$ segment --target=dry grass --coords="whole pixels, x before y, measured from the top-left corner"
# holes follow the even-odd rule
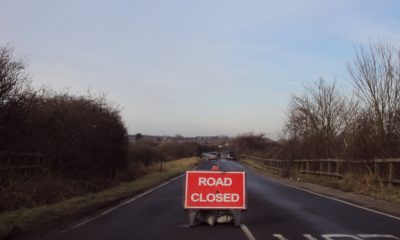
[[[68,220],[78,216],[82,216],[88,213],[116,202],[141,192],[151,187],[161,183],[185,171],[194,167],[198,162],[198,158],[187,158],[164,163],[162,173],[159,172],[159,164],[148,167],[148,174],[134,181],[123,183],[116,187],[105,191],[74,198],[51,205],[28,209],[22,209],[11,212],[6,212],[0,215],[0,239],[5,237],[13,233],[21,233],[25,234],[39,231],[62,221]]]
[[[243,163],[248,166],[259,171],[263,171],[268,172],[270,173],[271,171],[262,164],[259,163],[259,162],[249,159],[244,159],[239,161],[241,161],[241,163]]]
[[[384,200],[395,203],[400,203],[400,187],[389,184],[386,184],[378,177],[374,175],[364,175],[356,176],[352,174],[347,174],[341,179],[330,177],[310,175],[302,175],[298,177],[302,180],[300,181],[308,182],[324,186],[330,187],[341,190],[345,192],[352,192],[372,197],[376,199]]]

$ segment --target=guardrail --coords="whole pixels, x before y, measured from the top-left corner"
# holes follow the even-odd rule
[[[346,174],[356,171],[359,173],[366,172],[378,175],[386,182],[400,184],[400,159],[376,159],[369,161],[341,160],[343,159],[329,159],[295,160],[291,161],[285,160],[267,159],[254,156],[249,156],[247,158],[260,162],[268,169],[276,173],[281,173],[293,171],[302,174],[308,174],[341,178]]]

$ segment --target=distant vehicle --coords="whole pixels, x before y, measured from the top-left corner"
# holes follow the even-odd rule
[[[236,156],[235,153],[231,152],[227,154],[229,155],[228,156],[227,159],[230,160],[236,160]]]
[[[223,152],[221,153],[221,157],[219,158],[224,159],[228,159],[228,153],[224,152]]]
[[[211,152],[209,153],[208,154],[208,159],[209,161],[214,160],[218,160],[218,152]]]

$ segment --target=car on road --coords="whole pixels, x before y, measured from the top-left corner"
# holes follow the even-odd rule
[[[220,157],[222,159],[227,159],[228,157],[228,153],[226,152],[221,152]]]
[[[201,158],[203,160],[208,160],[208,153],[202,153]]]
[[[229,155],[228,156],[227,159],[230,160],[236,160],[236,156],[235,153],[231,152],[227,154]]]
[[[211,152],[209,153],[208,154],[208,159],[209,161],[214,160],[218,160],[219,156],[218,158],[218,152]]]

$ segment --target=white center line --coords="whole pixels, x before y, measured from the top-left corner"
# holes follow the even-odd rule
[[[250,231],[245,224],[240,224],[240,226],[242,230],[245,234],[248,240],[256,240],[252,233]]]

